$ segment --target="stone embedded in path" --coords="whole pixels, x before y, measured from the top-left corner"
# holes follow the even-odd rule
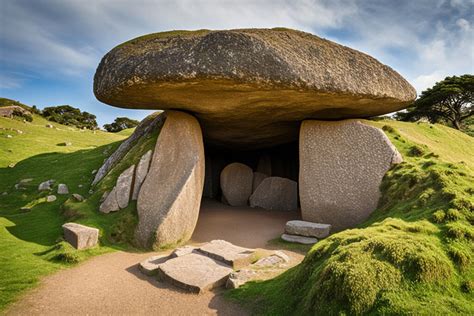
[[[68,188],[66,184],[59,184],[58,186],[57,193],[61,195],[69,194],[69,192]]]
[[[145,248],[156,247],[172,244],[189,240],[197,223],[204,182],[204,149],[201,129],[197,119],[187,113],[172,111],[167,111],[163,114],[166,118],[157,140],[151,164],[147,175],[141,187],[137,201],[138,223],[135,233],[135,239],[138,245]]]
[[[287,234],[286,233],[281,235],[281,239],[288,242],[304,244],[314,244],[318,241],[316,238],[312,237],[308,237],[295,235]]]
[[[131,195],[132,186],[135,167],[135,165],[132,165],[120,174],[117,180],[115,189],[116,191],[115,193],[118,206],[122,209],[127,207],[129,203]]]
[[[185,245],[185,246],[177,248],[170,254],[170,258],[173,258],[182,256],[187,255],[194,252],[198,247],[187,245]]]
[[[222,193],[229,205],[234,206],[244,206],[248,204],[248,199],[252,193],[253,179],[253,172],[251,168],[244,164],[240,163],[231,163],[224,168],[221,173],[220,178]]]
[[[256,29],[184,31],[152,34],[134,39],[114,48],[102,59],[94,78],[94,92],[99,101],[123,108],[177,109],[196,114],[201,125],[207,142],[232,148],[253,148],[265,145],[269,147],[297,140],[300,121],[307,119],[335,120],[349,118],[375,116],[400,110],[410,104],[416,97],[416,90],[393,69],[380,63],[374,58],[358,51],[305,32],[281,28],[277,29]]]
[[[214,259],[207,256],[195,253],[192,253],[187,255],[174,258],[169,260],[164,263],[159,265],[158,274],[160,279],[168,282],[189,292],[198,293],[224,285],[233,269],[229,266]]]
[[[146,275],[150,276],[158,274],[158,272],[159,266],[171,258],[167,255],[157,255],[146,259],[139,263],[139,270]]]
[[[84,249],[94,247],[98,242],[99,230],[95,228],[90,227],[75,223],[67,223],[62,226],[64,234],[64,239],[74,247],[77,249]]]
[[[197,251],[202,253],[208,256],[224,263],[236,269],[240,267],[245,266],[251,263],[254,259],[254,255],[255,251],[252,249],[240,247],[223,240],[213,240],[197,249]]]
[[[331,226],[332,225],[326,224],[315,223],[311,222],[298,220],[287,221],[285,228],[285,233],[289,234],[305,236],[309,237],[324,238],[328,236],[330,232]]]
[[[137,200],[140,189],[143,182],[148,172],[152,156],[152,150],[149,150],[142,156],[137,166],[135,173],[135,177],[132,196],[132,200]]]
[[[380,129],[367,125],[356,120],[347,120],[343,121],[304,121],[301,126],[299,149],[300,153],[300,172],[299,181],[301,210],[303,220],[307,221],[331,224],[333,231],[337,231],[355,226],[365,220],[376,209],[380,194],[380,185],[384,176],[394,163],[400,162],[400,155],[384,133]]]
[[[289,179],[278,177],[269,177],[264,179],[251,196],[250,199],[250,207],[260,207],[269,210],[278,210],[291,211],[296,210],[298,206],[297,185],[295,181]]]
[[[252,189],[252,193],[255,192],[255,191],[258,187],[263,181],[265,179],[269,177],[269,175],[259,172],[254,172],[253,181]]]

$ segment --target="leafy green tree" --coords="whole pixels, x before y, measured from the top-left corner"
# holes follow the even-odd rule
[[[44,108],[42,112],[42,116],[51,121],[70,126],[75,126],[79,128],[96,129],[99,127],[96,121],[96,116],[87,112],[81,112],[81,110],[73,107],[69,105],[60,105],[62,106],[48,107]]]
[[[137,126],[139,123],[139,121],[135,120],[125,117],[117,117],[111,124],[107,124],[103,125],[104,129],[105,129],[109,132],[118,132],[128,128],[132,128]]]
[[[446,77],[443,81],[437,82],[433,87],[423,91],[420,97],[408,108],[406,112],[400,112],[395,115],[397,119],[405,121],[416,121],[423,118],[428,120],[432,123],[448,123],[456,129],[461,129],[464,122],[474,115],[474,75],[465,74],[461,76]]]

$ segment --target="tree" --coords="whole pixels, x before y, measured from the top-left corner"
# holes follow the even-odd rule
[[[60,105],[62,106],[48,107],[44,108],[42,112],[42,116],[51,121],[66,125],[75,126],[79,128],[96,129],[99,127],[96,121],[96,116],[87,112],[81,112],[81,110],[73,107],[69,105]]]
[[[416,121],[424,118],[432,123],[447,122],[457,129],[461,129],[465,121],[469,118],[474,115],[474,109],[473,105],[474,99],[474,75],[465,74],[461,76],[446,77],[443,81],[437,82],[433,87],[423,91],[420,97],[408,108],[406,112],[400,112],[395,115],[397,119],[405,121]]]
[[[135,120],[125,117],[117,117],[114,121],[113,123],[103,125],[104,129],[105,129],[109,132],[118,132],[128,128],[132,128],[137,126],[139,123],[139,121]]]

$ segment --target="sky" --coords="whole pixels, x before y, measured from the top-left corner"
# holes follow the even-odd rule
[[[135,37],[150,33],[171,30],[258,28],[287,27],[309,32],[366,53],[395,69],[411,83],[419,93],[447,76],[474,73],[474,0],[354,0],[350,1],[336,0],[263,0],[257,1],[201,0],[128,0],[0,0],[0,97],[6,97],[40,107],[68,104],[97,115],[99,125],[111,122],[117,115],[140,119],[147,115],[149,111],[113,108],[96,100],[92,91],[93,77],[101,58],[116,45]]]

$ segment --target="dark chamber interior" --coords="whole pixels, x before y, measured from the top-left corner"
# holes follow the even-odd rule
[[[298,141],[259,150],[245,150],[231,149],[224,147],[216,147],[215,145],[205,144],[205,181],[203,193],[203,197],[221,200],[222,192],[220,186],[220,172],[229,164],[235,162],[243,163],[251,168],[255,172],[261,172],[264,170],[268,171],[271,165],[271,172],[270,176],[287,178],[298,182],[299,163],[298,148]]]

